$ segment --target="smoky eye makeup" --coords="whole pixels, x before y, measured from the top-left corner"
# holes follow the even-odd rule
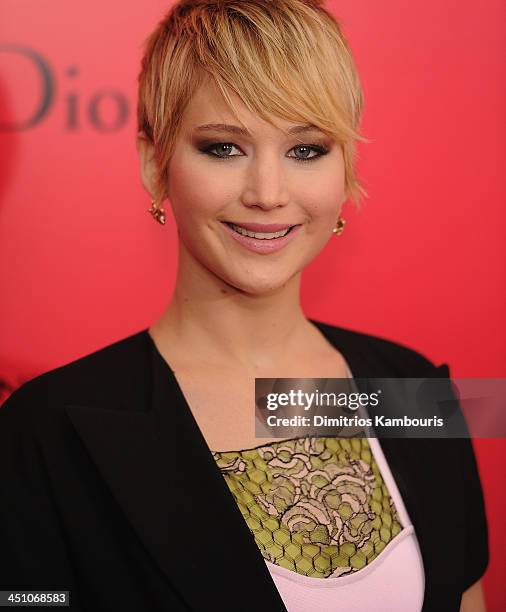
[[[198,151],[204,155],[219,160],[233,159],[244,156],[244,153],[239,145],[232,141],[208,138],[194,140],[194,145]],[[300,140],[288,150],[286,156],[291,159],[297,162],[311,162],[321,158],[330,152],[332,145],[327,138],[317,138],[306,142]]]

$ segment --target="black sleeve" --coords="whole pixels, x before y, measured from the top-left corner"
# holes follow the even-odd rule
[[[45,461],[37,440],[37,420],[44,418],[45,398],[34,393],[31,383],[27,383],[14,392],[0,408],[0,590],[73,590],[73,581],[63,531],[51,492],[51,486]],[[78,606],[71,595],[72,610],[79,610]]]
[[[485,508],[484,498],[474,451],[471,439],[463,439],[464,444],[462,452],[462,465],[464,469],[463,478],[466,486],[467,498],[466,508],[467,516],[466,549],[466,558],[463,565],[463,573],[462,580],[464,592],[483,576],[488,565],[489,560],[488,527]]]
[[[452,440],[452,443],[457,443],[461,470],[461,476],[464,488],[463,497],[464,501],[462,510],[466,513],[465,549],[467,553],[461,564],[462,570],[461,583],[463,592],[480,579],[486,571],[489,561],[488,525],[484,497],[472,440],[471,438],[460,438]],[[438,376],[451,379],[450,370],[446,363],[438,368]],[[454,399],[458,401],[455,395],[450,391]]]

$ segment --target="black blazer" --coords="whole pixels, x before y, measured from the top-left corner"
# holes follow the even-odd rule
[[[259,550],[196,423],[174,375],[147,332],[143,330],[80,359],[39,376],[19,387],[0,409],[0,590],[70,589],[72,610],[93,612],[224,611],[278,612],[286,610]],[[481,577],[488,564],[488,533],[481,486],[470,439],[382,439],[381,445],[416,531],[424,563],[426,585],[423,611],[458,612],[462,592]],[[417,352],[391,341],[318,322],[311,321],[345,357],[355,377],[449,377],[448,365],[436,366]],[[233,544],[234,556],[227,554]]]

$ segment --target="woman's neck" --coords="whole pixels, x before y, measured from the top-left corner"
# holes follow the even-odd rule
[[[161,317],[150,327],[150,332],[160,348],[177,353],[183,360],[190,346],[192,359],[204,362],[231,364],[239,367],[264,369],[281,362],[307,345],[322,340],[317,329],[307,320],[300,304],[300,274],[295,275],[281,287],[257,295],[238,290],[215,276],[183,274],[179,269],[175,288],[171,302]]]

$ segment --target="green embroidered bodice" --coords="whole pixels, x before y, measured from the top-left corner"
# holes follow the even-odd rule
[[[341,576],[355,572],[369,564],[402,529],[397,511],[371,451],[367,438],[336,438],[307,437],[281,441],[247,450],[212,453],[264,558],[268,561],[306,576],[324,578]]]

